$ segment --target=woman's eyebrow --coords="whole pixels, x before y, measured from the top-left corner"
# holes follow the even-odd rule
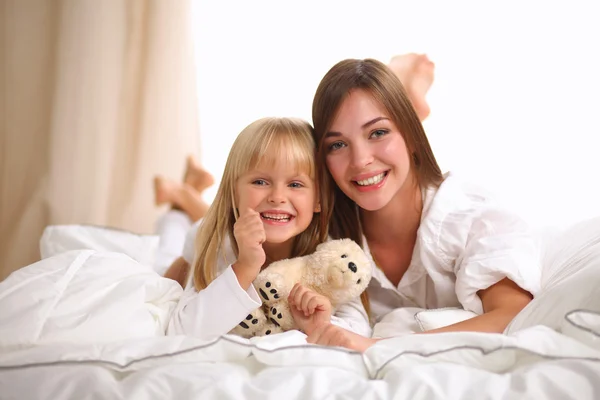
[[[373,119],[367,122],[361,126],[361,129],[365,129],[374,124],[380,121],[384,120],[389,121],[389,118],[382,116]],[[329,138],[330,137],[339,137],[343,135],[339,132],[331,131],[325,134],[325,139]]]
[[[329,138],[330,137],[339,137],[343,135],[339,132],[334,131],[330,131],[325,134],[325,139]]]
[[[382,116],[375,118],[362,125],[362,127],[360,128],[364,129],[382,120],[388,120],[389,122],[389,118]]]

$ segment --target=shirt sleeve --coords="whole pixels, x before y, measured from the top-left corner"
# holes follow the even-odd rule
[[[525,222],[515,215],[505,210],[488,205],[478,216],[474,217],[467,238],[463,254],[456,261],[454,268],[456,279],[455,287],[457,298],[465,310],[472,311],[479,314],[483,314],[483,307],[477,292],[488,288],[505,278],[509,279],[525,290],[534,295],[539,291],[541,275],[540,250],[539,242]]]
[[[367,314],[360,298],[356,298],[352,301],[344,304],[339,307],[331,318],[331,323],[345,329],[366,337],[371,337],[372,331]]]
[[[197,292],[193,284],[189,282],[171,318],[167,331],[168,335],[175,335],[182,334],[192,336],[209,341],[227,333],[232,329],[250,313],[260,307],[262,303],[252,284],[247,290],[242,289],[231,266],[229,266],[206,288]]]

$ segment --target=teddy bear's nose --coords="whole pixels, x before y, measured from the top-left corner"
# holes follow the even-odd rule
[[[355,263],[351,262],[349,262],[348,265],[349,269],[353,272],[356,273],[357,271],[357,267]]]

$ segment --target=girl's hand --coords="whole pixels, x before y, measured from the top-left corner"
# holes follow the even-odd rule
[[[251,209],[245,209],[234,225],[234,236],[237,243],[239,252],[237,261],[232,267],[242,287],[246,290],[257,276],[266,260],[266,255],[262,245],[266,239],[265,229],[259,213]]]
[[[344,347],[353,350],[363,352],[378,341],[376,339],[368,338],[349,331],[335,325],[329,323],[318,326],[306,339],[308,343],[319,344],[319,345]]]
[[[302,331],[309,334],[319,326],[330,322],[332,307],[328,298],[313,291],[297,283],[292,289],[288,297],[288,302],[293,318]]]

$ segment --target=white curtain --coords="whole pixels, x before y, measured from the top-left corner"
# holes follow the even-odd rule
[[[158,173],[170,176],[182,175],[186,154],[199,154],[196,87],[189,0],[62,0],[49,2],[44,0],[2,0],[0,7],[0,86],[0,280],[14,270],[39,259],[38,241],[44,227],[50,224],[92,224],[110,226],[150,234],[159,211],[154,205],[152,177]]]

